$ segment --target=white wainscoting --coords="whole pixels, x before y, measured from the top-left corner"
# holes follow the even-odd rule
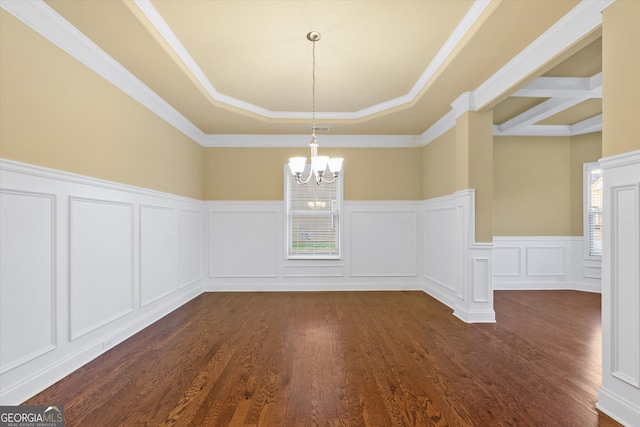
[[[450,306],[456,316],[467,322],[494,322],[492,285],[493,245],[474,243],[474,192],[470,190],[427,201],[347,201],[343,203],[342,258],[335,260],[287,260],[285,248],[285,214],[283,202],[204,202],[8,161],[0,161],[2,184],[2,247],[0,395],[1,404],[18,404],[204,291],[361,290],[423,290]]]
[[[180,226],[177,209],[173,207],[140,205],[140,299],[143,306],[151,303],[175,291],[179,286],[179,267],[180,257],[179,252],[180,248],[179,239]]]
[[[452,308],[455,316],[468,323],[485,322],[490,323],[495,322],[495,313],[493,307],[493,280],[492,273],[493,243],[475,243],[475,194],[473,190],[465,190],[450,195],[428,200],[423,203],[423,250],[422,259],[424,267],[423,273],[425,292]]]
[[[426,201],[423,213],[424,247],[423,257],[425,288],[426,292],[448,306],[454,308],[456,295],[462,295],[462,287],[461,270],[462,257],[459,252],[461,232],[460,234],[457,214],[458,204],[455,196],[446,196],[435,199]]]
[[[284,202],[237,202],[205,202],[209,220],[209,277],[206,289],[211,291],[358,290],[380,290],[421,289],[418,260],[419,244],[419,226],[418,215],[420,202],[395,201],[385,202],[362,202],[344,201],[343,206],[342,234],[343,258],[336,260],[290,260],[286,258],[285,241],[286,236]]]
[[[350,269],[351,277],[417,277],[418,226],[417,212],[389,210],[389,206],[378,206],[375,211],[367,210],[349,210],[350,231],[349,235],[350,249]]]
[[[0,375],[28,362],[56,348],[57,342],[55,251],[56,198],[55,194],[1,190],[0,195],[0,232],[1,238],[0,255],[1,264],[0,273],[0,354]],[[15,325],[20,325],[21,333],[14,333]]]
[[[536,290],[567,289],[594,292],[601,292],[601,262],[596,260],[584,260],[584,242],[583,237],[558,236],[519,236],[513,237],[495,236],[494,241],[494,262],[493,266],[494,290]]]
[[[0,404],[15,406],[170,312],[202,292],[203,228],[203,204],[199,201],[0,159],[0,242]]]
[[[70,197],[69,289],[70,339],[74,340],[133,311],[134,279],[134,244],[133,223],[134,203],[124,203],[111,200],[102,200]]]
[[[603,215],[603,247],[602,334],[603,346],[602,385],[599,391],[597,407],[624,425],[633,426],[640,426],[640,150],[601,160],[600,165],[603,171],[604,196]]]
[[[280,209],[272,204],[246,203],[237,204],[233,203],[215,203],[215,208],[209,212],[210,226],[210,252],[209,257],[210,277],[219,278],[273,278],[278,277],[278,239],[280,235],[278,225]]]

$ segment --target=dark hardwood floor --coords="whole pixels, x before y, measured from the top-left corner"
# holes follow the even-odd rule
[[[29,405],[64,405],[66,425],[107,426],[161,425],[258,426],[611,426],[618,425],[595,410],[601,371],[601,332],[600,295],[569,291],[496,291],[495,296],[496,324],[465,324],[454,317],[449,309],[423,292],[391,292],[211,293],[203,294],[28,401]]]

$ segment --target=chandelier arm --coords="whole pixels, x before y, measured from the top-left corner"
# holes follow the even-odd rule
[[[326,178],[322,177],[321,178],[321,182],[328,183],[326,184],[331,184],[337,181],[338,175],[334,175],[333,179],[331,180],[327,180]]]
[[[307,184],[310,180],[312,176],[313,174],[314,176],[313,170],[310,170],[308,177],[307,176],[306,180],[302,180],[300,176],[303,174],[295,175],[295,177],[296,183],[302,185]]]

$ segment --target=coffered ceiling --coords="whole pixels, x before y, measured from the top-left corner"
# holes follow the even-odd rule
[[[339,136],[354,143],[359,135],[368,135],[370,143],[413,145],[428,143],[455,120],[455,105],[465,93],[467,109],[494,109],[494,134],[567,135],[596,131],[601,128],[601,51],[599,14],[608,1],[460,0],[321,1],[125,0],[31,0],[22,2],[3,1],[2,7],[98,72],[203,145],[256,145],[292,141],[294,136],[309,134],[311,121],[312,43],[305,38],[310,30],[320,31],[322,38],[316,45],[317,123],[327,140],[339,145]]]

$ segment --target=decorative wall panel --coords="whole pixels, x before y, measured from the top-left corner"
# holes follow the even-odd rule
[[[56,343],[55,328],[56,324],[55,309],[55,195],[4,190],[0,192],[0,233],[1,238],[0,254],[0,373],[28,361],[54,348]]]
[[[133,204],[102,200],[72,198],[70,204],[70,287],[69,296],[70,318],[70,336],[74,339],[132,311],[133,307]]]
[[[180,242],[179,246],[180,268],[180,286],[184,287],[196,282],[202,278],[202,244],[203,240],[202,215],[200,211],[192,210],[179,210],[179,230]]]
[[[567,272],[565,267],[566,257],[565,249],[562,247],[528,247],[526,250],[526,272],[527,276],[566,276]]]
[[[210,276],[219,278],[248,277],[278,277],[278,256],[283,256],[278,253],[278,217],[277,212],[261,211],[212,211],[210,215]]]
[[[491,297],[490,293],[494,292],[490,286],[491,282],[491,258],[472,257],[472,302],[485,302],[489,301]]]
[[[203,246],[203,202],[153,191],[0,159],[0,405],[19,404],[201,293]],[[179,258],[184,259],[184,270],[178,267]]]
[[[640,389],[640,289],[637,285],[640,277],[640,184],[611,187],[611,203],[612,209],[610,217],[613,223],[611,239],[611,262],[613,273],[611,282],[612,346],[612,375]]]
[[[509,247],[506,246],[502,247],[496,247],[494,250],[494,277],[516,277],[521,276],[522,272],[521,266],[522,264],[522,251],[520,247]]]
[[[514,289],[564,289],[601,292],[601,261],[593,259],[584,259],[584,241],[583,237],[559,236],[495,236],[494,241],[494,288],[499,290]]]
[[[599,160],[603,175],[603,249],[602,272],[602,384],[598,392],[597,408],[614,417],[623,425],[640,426],[640,351],[640,150]]]
[[[178,287],[179,265],[179,228],[177,211],[172,208],[142,205],[140,209],[140,286],[141,304],[145,305],[173,291]]]
[[[458,255],[456,252],[456,243],[459,233],[457,229],[457,210],[455,206],[441,208],[436,208],[424,211],[424,274],[425,278],[434,283],[443,287],[452,292],[456,292],[456,283],[459,266],[455,265]]]
[[[396,211],[350,211],[350,245],[351,277],[382,276],[386,277],[403,276],[415,277],[417,273],[417,241],[418,231],[417,216],[416,212]]]

